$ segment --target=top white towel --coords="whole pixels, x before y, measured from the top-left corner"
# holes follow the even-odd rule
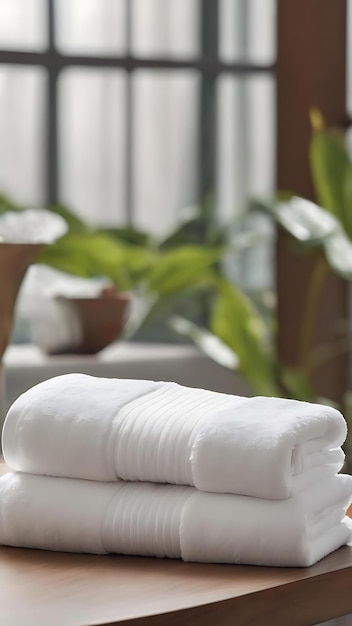
[[[47,380],[21,395],[10,408],[3,429],[2,444],[6,463],[14,470],[30,473],[105,481],[120,479],[194,485],[199,490],[224,493],[233,493],[271,499],[285,499],[309,484],[340,471],[345,456],[340,447],[347,434],[345,419],[338,411],[330,407],[289,400],[263,397],[245,398],[185,387],[172,383],[97,378],[81,374],[69,374]]]

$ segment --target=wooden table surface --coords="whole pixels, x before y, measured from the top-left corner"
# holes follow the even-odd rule
[[[345,546],[310,568],[282,568],[184,563],[180,561],[137,557],[81,555],[5,547],[0,547],[0,626],[86,626],[114,624],[134,626],[215,626],[258,626],[307,626],[352,612],[352,548]]]
[[[2,547],[0,551],[0,626],[85,626],[99,624],[118,624],[158,626],[165,625],[250,625],[309,625],[352,612],[352,548],[344,547],[309,569],[285,569],[227,565],[191,564],[176,561],[137,557],[76,555],[25,549]]]

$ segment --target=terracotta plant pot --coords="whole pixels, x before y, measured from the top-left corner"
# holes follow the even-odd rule
[[[11,337],[15,305],[19,289],[27,269],[34,261],[40,252],[45,246],[41,244],[4,243],[0,242],[0,426],[4,417],[4,384],[2,363],[2,359]]]
[[[127,316],[129,303],[131,298],[129,294],[124,292],[108,293],[108,295],[102,295],[96,298],[79,298],[61,299],[73,308],[80,324],[81,332],[81,338],[79,344],[63,346],[57,349],[51,349],[47,352],[51,354],[95,354],[109,345],[119,337],[124,326]]]
[[[41,244],[3,243],[0,242],[0,363],[10,339],[12,330],[15,305],[18,292],[26,271],[30,264],[32,264],[38,255],[45,246]]]

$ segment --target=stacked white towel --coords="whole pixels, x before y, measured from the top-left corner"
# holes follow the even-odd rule
[[[34,387],[19,397],[9,410],[3,429],[3,452],[8,465],[15,470],[37,474],[105,481],[120,479],[191,485],[202,491],[239,494],[274,499],[287,498],[313,481],[338,472],[343,465],[344,457],[341,447],[347,432],[345,420],[338,411],[330,407],[283,399],[262,397],[246,398],[185,387],[172,383],[96,378],[81,374],[69,374],[48,380]]]
[[[187,561],[217,562],[288,566],[308,566],[349,541],[352,529],[344,513],[352,499],[352,477],[338,474],[345,458],[341,448],[346,436],[346,423],[341,414],[331,407],[275,398],[244,398],[184,387],[171,383],[95,378],[79,374],[70,374],[45,381],[20,396],[11,407],[4,424],[2,440],[5,460],[13,472],[0,479],[0,544],[57,550],[100,553],[111,552],[181,558]]]

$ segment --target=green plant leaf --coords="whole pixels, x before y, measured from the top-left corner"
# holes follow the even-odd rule
[[[295,399],[303,401],[314,402],[315,400],[315,394],[304,371],[300,370],[296,370],[285,366],[280,366],[280,381],[284,389],[286,396]]]
[[[64,218],[69,228],[69,232],[78,232],[76,233],[86,232],[90,230],[86,224],[76,215],[66,207],[60,204],[49,205],[48,210],[59,215]]]
[[[344,227],[348,236],[351,241],[352,239],[352,164],[351,162],[347,168],[346,167],[345,174],[343,191],[344,195]]]
[[[123,338],[128,340],[135,336],[140,330],[152,317],[157,304],[158,296],[155,294],[145,294],[147,293],[137,291],[133,295],[130,308],[129,315],[122,332]]]
[[[223,253],[222,249],[213,247],[184,245],[161,253],[156,264],[149,274],[148,283],[148,290],[157,292],[161,295],[166,296],[176,293],[191,287],[195,287],[202,282],[210,280],[207,271],[215,265],[219,260]]]
[[[278,190],[274,197],[264,198],[256,197],[250,198],[248,206],[250,212],[262,212],[267,213],[276,217],[277,206],[278,204],[290,201],[295,194],[289,191],[283,190]]]
[[[235,371],[239,365],[239,360],[237,354],[226,344],[218,337],[209,331],[182,317],[173,315],[168,322],[171,328],[182,335],[190,338],[199,349],[213,360],[222,366]]]
[[[237,354],[239,359],[239,369],[255,392],[260,395],[281,395],[275,380],[275,376],[272,355],[266,344],[266,331],[262,320],[249,299],[235,286],[224,279],[218,279],[218,291],[214,302],[210,326],[211,331],[217,336]]]
[[[11,200],[6,196],[1,194],[0,197],[0,214],[10,211],[21,211],[25,208],[19,205],[18,205]]]
[[[148,246],[153,247],[152,239],[147,233],[131,228],[125,227],[127,228],[111,228],[99,229],[99,232],[106,234],[115,238],[119,241],[129,244],[141,246]]]
[[[157,265],[159,258],[159,254],[155,251],[142,246],[123,244],[121,242],[118,244],[124,251],[124,267],[125,275],[128,276],[129,284],[129,288],[133,287],[142,282],[146,281],[156,265]]]
[[[195,245],[200,244],[207,239],[207,224],[205,220],[202,216],[199,216],[181,224],[178,228],[159,244],[161,249],[169,249],[184,245]],[[211,245],[222,245],[225,241],[225,231],[218,227],[214,226],[211,230]]]
[[[336,218],[327,211],[312,202],[296,196],[291,198],[288,202],[278,204],[274,211],[277,221],[293,236],[300,241],[306,243],[316,244],[320,243],[339,229],[339,224]]]
[[[324,244],[326,257],[332,268],[341,276],[349,280],[352,278],[352,243],[345,233],[341,229],[328,238]]]
[[[313,181],[318,201],[320,205],[337,217],[337,218],[345,228],[346,226],[344,184],[347,169],[349,168],[350,163],[346,148],[342,136],[336,132],[330,131],[314,132],[311,142],[309,156]]]
[[[45,248],[37,262],[48,264],[62,271],[84,277],[105,276],[111,279],[119,289],[129,289],[146,272],[148,267],[154,263],[154,255],[147,250],[133,246],[128,246],[105,234],[90,232],[83,233],[69,233],[54,244]]]
[[[180,225],[159,242],[160,249],[164,250],[177,247],[183,245],[197,245],[202,244],[214,246],[222,245],[226,243],[227,237],[226,229],[220,226],[216,221],[214,217],[214,201],[211,195],[199,206],[193,205],[182,209],[180,213],[181,219]]]

